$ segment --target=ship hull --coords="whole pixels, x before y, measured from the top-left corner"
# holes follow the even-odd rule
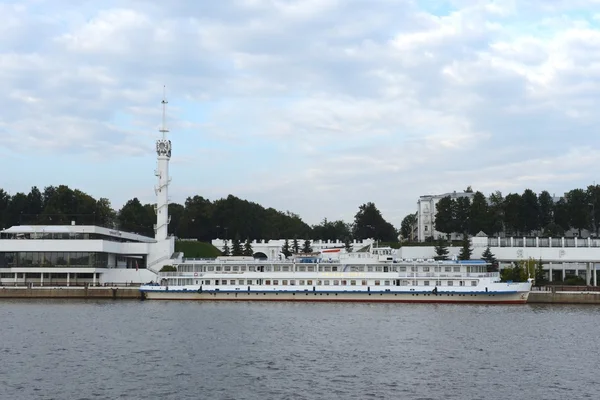
[[[436,294],[429,292],[366,292],[362,291],[352,292],[286,291],[247,291],[207,290],[199,291],[186,290],[142,289],[142,298],[150,300],[183,300],[206,301],[280,301],[303,302],[359,302],[382,303],[454,303],[503,304],[526,304],[529,291],[521,292],[517,291],[503,292],[446,292],[440,291]]]

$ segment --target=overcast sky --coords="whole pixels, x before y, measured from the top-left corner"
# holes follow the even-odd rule
[[[230,194],[269,206],[298,213],[307,223],[318,223],[322,218],[352,220],[360,204],[372,201],[396,227],[407,213],[415,211],[418,196],[465,189],[469,185],[486,193],[546,189],[555,195],[599,181],[600,128],[600,5],[598,0],[454,1],[356,0],[142,0],[69,1],[65,0],[0,0],[0,186],[11,193],[63,183],[97,197],[108,197],[117,208],[136,195],[142,202],[154,202],[155,140],[159,134],[163,85],[167,86],[168,125],[173,146],[171,196],[176,203],[196,193],[213,200]]]

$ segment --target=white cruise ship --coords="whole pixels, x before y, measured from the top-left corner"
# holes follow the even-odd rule
[[[330,259],[331,253],[300,255],[288,260],[270,261],[239,257],[220,257],[216,259],[187,259],[176,265],[177,272],[160,272],[158,282],[142,285],[140,289],[145,299],[181,300],[266,301],[327,301],[350,302],[417,302],[440,303],[487,303],[526,304],[532,284],[531,279],[526,282],[500,282],[499,272],[487,272],[488,265],[481,260],[467,261],[395,260],[391,248],[375,248],[368,252],[338,254],[338,258]]]

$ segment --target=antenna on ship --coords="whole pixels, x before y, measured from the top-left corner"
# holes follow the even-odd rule
[[[162,126],[159,131],[160,133],[161,131],[163,140],[166,139],[166,135],[169,131],[166,127],[166,105],[169,103],[166,99],[166,85],[164,85],[163,88],[163,99],[161,103],[162,103]]]

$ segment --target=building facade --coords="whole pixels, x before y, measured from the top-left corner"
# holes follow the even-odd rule
[[[455,192],[437,195],[425,195],[420,197],[417,203],[417,237],[418,241],[423,242],[430,237],[434,239],[441,235],[446,237],[446,234],[435,230],[435,225],[436,205],[442,198],[449,197],[452,199],[457,199],[463,197],[473,198],[474,194],[473,192]],[[452,234],[452,240],[460,239],[463,235]]]

